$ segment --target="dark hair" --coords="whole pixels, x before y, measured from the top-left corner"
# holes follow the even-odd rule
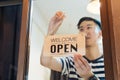
[[[99,27],[101,30],[101,25],[100,21],[97,20],[93,18],[89,17],[82,17],[79,21],[77,25],[78,30],[80,27],[79,25],[84,21],[92,21],[96,23]]]

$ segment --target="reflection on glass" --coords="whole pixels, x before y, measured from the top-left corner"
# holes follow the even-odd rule
[[[46,36],[50,19],[53,15],[54,16],[57,11],[63,11],[65,15],[65,18],[61,26],[57,32],[56,34],[74,34],[80,32],[78,31],[76,26],[80,18],[86,16],[92,17],[98,20],[100,20],[100,15],[95,15],[88,12],[87,12],[86,8],[88,3],[88,0],[84,0],[84,1],[81,0],[77,1],[73,0],[74,1],[65,0],[67,1],[55,0],[51,1],[47,0],[33,0],[32,3],[31,8],[30,25],[30,52],[29,65],[28,76],[28,80],[50,80],[50,75],[51,71],[50,69],[45,67],[41,65],[40,64],[40,57],[43,44],[44,40],[45,35]],[[102,47],[102,40],[99,40],[98,43],[100,44],[99,47],[101,49],[100,52],[101,53],[103,52]],[[80,30],[82,30],[81,27]]]

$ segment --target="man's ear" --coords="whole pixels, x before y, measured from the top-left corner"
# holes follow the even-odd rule
[[[102,37],[102,31],[100,29],[98,38]]]

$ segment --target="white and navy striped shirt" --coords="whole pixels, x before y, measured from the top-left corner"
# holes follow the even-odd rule
[[[67,75],[68,79],[69,80],[82,80],[82,78],[77,74],[74,63],[73,58],[74,57],[63,57],[62,59],[61,57],[62,67],[62,75]],[[105,76],[104,65],[104,60],[103,56],[100,57],[94,60],[90,60],[84,56],[83,56],[89,63],[92,68],[93,73],[101,80],[105,80]]]

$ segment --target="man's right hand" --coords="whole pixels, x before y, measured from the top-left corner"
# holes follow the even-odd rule
[[[89,77],[94,75],[92,71],[91,72],[91,68],[87,60],[80,54],[74,54],[74,59],[73,57],[75,64],[75,65],[77,72],[80,76],[81,77],[85,79],[86,80],[88,80]]]
[[[56,13],[51,19],[49,23],[48,31],[48,35],[54,35],[57,31],[61,24],[62,24],[63,20],[65,17],[64,13],[61,11],[60,11],[56,12]]]

